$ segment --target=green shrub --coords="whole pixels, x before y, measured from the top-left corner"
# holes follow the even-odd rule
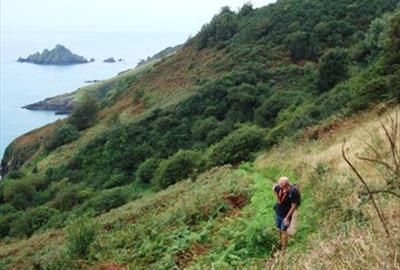
[[[10,233],[10,232],[13,225],[12,225],[15,219],[16,220],[20,214],[20,213],[24,213],[21,211],[19,212],[12,212],[5,214],[1,214],[0,217],[0,237],[5,237],[11,234]]]
[[[92,196],[92,191],[86,188],[82,189],[82,187],[80,186],[68,186],[58,191],[55,197],[51,202],[51,206],[55,208],[63,211],[67,211],[72,209],[75,206],[83,202]]]
[[[9,235],[13,237],[28,237],[32,235],[33,231],[33,230],[30,225],[30,219],[29,215],[25,212],[23,211],[19,211],[21,212],[16,213],[10,227]]]
[[[195,122],[191,130],[192,135],[195,140],[200,141],[204,141],[207,137],[208,133],[214,129],[218,126],[218,120],[213,116],[212,116],[205,119],[200,119]]]
[[[127,191],[125,187],[115,188],[116,189],[108,190],[104,191],[98,195],[90,199],[84,203],[82,208],[85,210],[89,209],[93,209],[96,215],[107,212],[112,209],[120,206],[125,204],[128,199],[128,195]]]
[[[11,171],[7,174],[7,178],[12,179],[19,179],[23,177],[25,175],[20,171]]]
[[[288,35],[286,40],[286,44],[290,51],[292,60],[296,60],[295,61],[304,59],[305,60],[310,60],[316,58],[318,54],[319,50],[319,46],[318,41],[312,34],[300,31]]]
[[[136,173],[135,177],[137,182],[144,184],[148,184],[154,176],[155,173],[161,161],[155,158],[149,158],[141,164],[139,166],[136,172]]]
[[[350,103],[350,107],[352,111],[358,111],[366,108],[372,104],[381,100],[386,96],[390,95],[389,92],[387,80],[383,77],[379,77],[367,82],[363,85],[356,91],[356,95]]]
[[[209,130],[205,141],[208,146],[217,142],[230,133],[233,129],[233,125],[228,122],[229,121],[223,121],[225,122],[220,122],[217,127],[212,130]]]
[[[263,130],[255,126],[244,126],[233,132],[224,138],[218,143],[212,146],[210,152],[210,162],[214,165],[221,165],[229,163],[237,163],[237,162],[249,160],[251,153],[258,150],[263,146],[265,134],[264,134]]]
[[[397,71],[397,72],[390,76],[389,77],[389,99],[395,99],[398,103],[400,100],[400,70]]]
[[[90,96],[87,96],[77,106],[75,106],[68,120],[68,122],[74,126],[79,130],[83,130],[93,125],[95,121],[98,108],[98,106],[95,98]]]
[[[32,208],[24,212],[18,212],[14,215],[13,220],[10,227],[11,227],[9,234],[15,237],[20,237],[31,236],[34,232],[47,225],[48,222],[52,216],[57,214],[58,212],[57,210],[44,206],[40,206],[36,208]]]
[[[39,207],[31,209],[26,213],[29,217],[31,230],[36,231],[46,225],[52,216],[57,214],[58,212],[56,209],[45,206],[39,206]]]
[[[80,219],[68,228],[66,234],[66,239],[67,241],[66,246],[68,254],[72,258],[77,258],[86,259],[90,251],[90,247],[96,238],[96,226],[88,221]]]
[[[390,20],[390,24],[389,22],[390,27],[388,35],[389,40],[385,50],[385,62],[386,70],[388,73],[393,72],[399,69],[400,63],[400,39],[399,35],[400,31],[400,12],[396,12]]]
[[[36,191],[35,187],[30,180],[26,179],[22,179],[18,180],[7,181],[5,185],[3,191],[3,195],[5,202],[7,202],[17,209],[24,209],[31,205],[30,204]]]
[[[334,86],[338,83],[347,79],[348,75],[349,55],[346,49],[340,48],[329,49],[321,58],[320,61],[319,72],[318,85],[321,92],[328,90]]]
[[[118,173],[113,173],[109,179],[103,184],[103,188],[106,189],[124,185],[128,183],[130,181],[130,177],[125,174],[126,173],[120,172],[116,172]]]
[[[210,23],[203,26],[201,30],[195,38],[195,45],[198,50],[208,47],[223,46],[225,41],[229,40],[237,31],[237,22],[235,12],[231,11],[229,7],[223,7],[220,13],[214,17]]]
[[[262,105],[255,111],[254,119],[255,123],[263,127],[271,127],[275,125],[277,116],[282,109],[287,108],[293,99],[293,93],[286,92],[280,93],[282,92],[278,92],[264,101]]]
[[[189,150],[180,150],[169,158],[161,162],[156,172],[154,177],[153,182],[157,188],[165,188],[173,184],[189,177],[193,177],[197,173],[204,169],[204,162],[203,158],[201,154],[197,152]]]
[[[48,150],[52,150],[60,146],[71,142],[79,138],[79,133],[76,127],[68,123],[60,127],[55,130],[46,146],[47,151]]]

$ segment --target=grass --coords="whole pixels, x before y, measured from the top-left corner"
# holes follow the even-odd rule
[[[15,243],[3,241],[0,245],[0,260],[4,269],[22,268],[27,269],[38,264],[43,267],[81,269],[111,265],[133,269],[158,269],[162,268],[193,269],[280,269],[290,267],[296,269],[356,269],[395,269],[399,267],[397,257],[398,246],[389,246],[370,204],[360,203],[357,195],[358,189],[348,169],[341,165],[340,154],[336,150],[343,137],[349,137],[353,149],[357,146],[356,152],[362,151],[362,134],[379,126],[379,121],[396,112],[397,108],[383,113],[371,112],[345,120],[334,132],[322,136],[320,140],[297,144],[286,142],[259,157],[255,162],[246,163],[236,168],[225,166],[203,173],[196,181],[186,180],[157,193],[148,192],[139,199],[92,219],[97,226],[95,239],[88,250],[87,260],[72,261],[66,254],[68,243],[64,235],[64,230],[52,230]],[[300,185],[302,196],[297,232],[291,239],[286,253],[277,253],[271,258],[272,251],[278,240],[274,227],[274,216],[272,208],[274,197],[271,190],[273,184],[280,175],[287,175],[292,182]],[[398,201],[391,198],[379,197],[379,203],[393,235],[398,239],[400,227],[396,221],[400,216]],[[367,176],[374,173],[366,167],[364,171]]]

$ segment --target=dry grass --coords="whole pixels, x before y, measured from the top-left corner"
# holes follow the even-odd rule
[[[349,207],[354,207],[361,212],[368,221],[365,225],[361,225],[355,221],[351,223],[342,223],[342,211],[334,209],[326,212],[324,219],[321,223],[317,232],[310,235],[306,250],[290,249],[285,253],[279,253],[270,269],[400,269],[400,202],[397,197],[377,195],[378,204],[382,211],[385,222],[389,229],[393,239],[388,238],[371,204],[367,203],[361,203],[359,195],[361,187],[355,179],[348,166],[341,156],[341,149],[345,138],[347,142],[346,146],[347,154],[371,187],[381,187],[386,183],[381,175],[372,165],[362,161],[356,156],[366,154],[367,142],[376,141],[379,137],[383,138],[384,132],[380,122],[386,125],[390,125],[390,117],[394,118],[400,111],[400,107],[397,106],[382,113],[382,110],[376,110],[346,120],[339,125],[333,125],[334,130],[329,129],[322,135],[318,141],[311,141],[298,145],[288,143],[280,145],[267,154],[260,157],[255,163],[257,168],[262,169],[272,165],[295,170],[300,179],[295,180],[305,184],[310,184],[310,176],[319,164],[324,164],[329,168],[329,172],[320,181],[331,181],[331,183],[321,183],[322,192],[314,191],[312,201],[317,204],[322,201],[326,195],[325,187],[335,182],[347,190],[345,195],[338,190],[336,196],[342,206]],[[388,145],[380,144],[382,153],[387,153],[389,149]]]

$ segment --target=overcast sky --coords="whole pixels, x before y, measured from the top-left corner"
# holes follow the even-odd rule
[[[207,22],[219,11],[222,6],[230,6],[234,11],[249,0],[198,0],[194,1],[188,0],[94,0],[1,0],[1,30],[78,30],[101,31],[116,31],[169,32],[195,34],[203,24]],[[276,0],[252,0],[254,7],[264,6]]]

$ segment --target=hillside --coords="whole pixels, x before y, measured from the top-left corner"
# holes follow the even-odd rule
[[[71,113],[75,105],[79,103],[84,96],[92,96],[98,100],[101,100],[109,98],[124,89],[136,78],[135,76],[148,69],[158,62],[174,53],[181,48],[181,44],[173,47],[169,47],[139,63],[134,69],[130,69],[121,72],[116,76],[108,80],[101,81],[87,86],[82,87],[70,93],[67,93],[52,97],[47,98],[41,101],[26,105],[23,108],[31,110],[53,111],[57,114],[67,114]]]
[[[400,44],[399,39],[400,19],[396,1],[374,1],[282,0],[257,10],[246,4],[236,13],[225,7],[175,54],[112,79],[112,89],[103,96],[83,95],[68,118],[30,132],[18,138],[7,148],[2,163],[2,172],[8,175],[0,184],[0,268],[73,269],[122,269],[127,265],[135,269],[252,269],[269,268],[322,269],[366,268],[395,270],[398,245],[398,207],[399,182],[398,165],[398,124]],[[300,221],[297,233],[285,255],[274,252],[277,239],[273,229],[272,207],[274,198],[270,188],[281,174],[300,184],[304,201],[299,211]],[[348,155],[371,185],[376,195],[386,225],[391,233],[388,238],[379,222],[365,190],[340,156],[343,138],[347,138]],[[385,130],[391,130],[389,143],[373,134],[385,135]],[[358,155],[371,155],[372,165],[359,160]],[[384,124],[378,132],[379,120]]]
[[[226,166],[218,167],[200,175],[195,182],[188,179],[155,194],[146,194],[132,202],[91,219],[78,220],[65,229],[52,229],[41,232],[27,239],[16,242],[3,241],[0,245],[0,260],[6,269],[20,269],[35,265],[41,269],[124,269],[128,266],[135,269],[172,269],[176,267],[180,269],[265,269],[266,265],[270,269],[345,269],[356,266],[360,269],[398,269],[400,265],[396,258],[396,250],[399,246],[392,247],[399,239],[400,201],[394,197],[380,195],[376,196],[393,239],[389,244],[382,227],[369,201],[360,200],[364,188],[356,180],[341,156],[343,139],[347,139],[347,152],[373,188],[379,189],[385,186],[383,179],[377,179],[375,168],[355,158],[355,154],[365,152],[369,142],[364,139],[372,134],[384,134],[380,122],[390,126],[390,118],[399,117],[400,107],[392,109],[382,108],[350,118],[338,119],[309,131],[311,135],[318,129],[319,139],[301,143],[288,141],[262,154],[252,163],[245,163],[238,167]],[[270,260],[271,248],[277,241],[274,225],[272,207],[274,201],[271,187],[279,175],[287,175],[301,186],[304,201],[300,209],[297,231],[285,255],[278,253]],[[84,260],[71,260],[69,253],[72,245],[84,245],[92,242],[83,236],[93,232],[95,236]]]

